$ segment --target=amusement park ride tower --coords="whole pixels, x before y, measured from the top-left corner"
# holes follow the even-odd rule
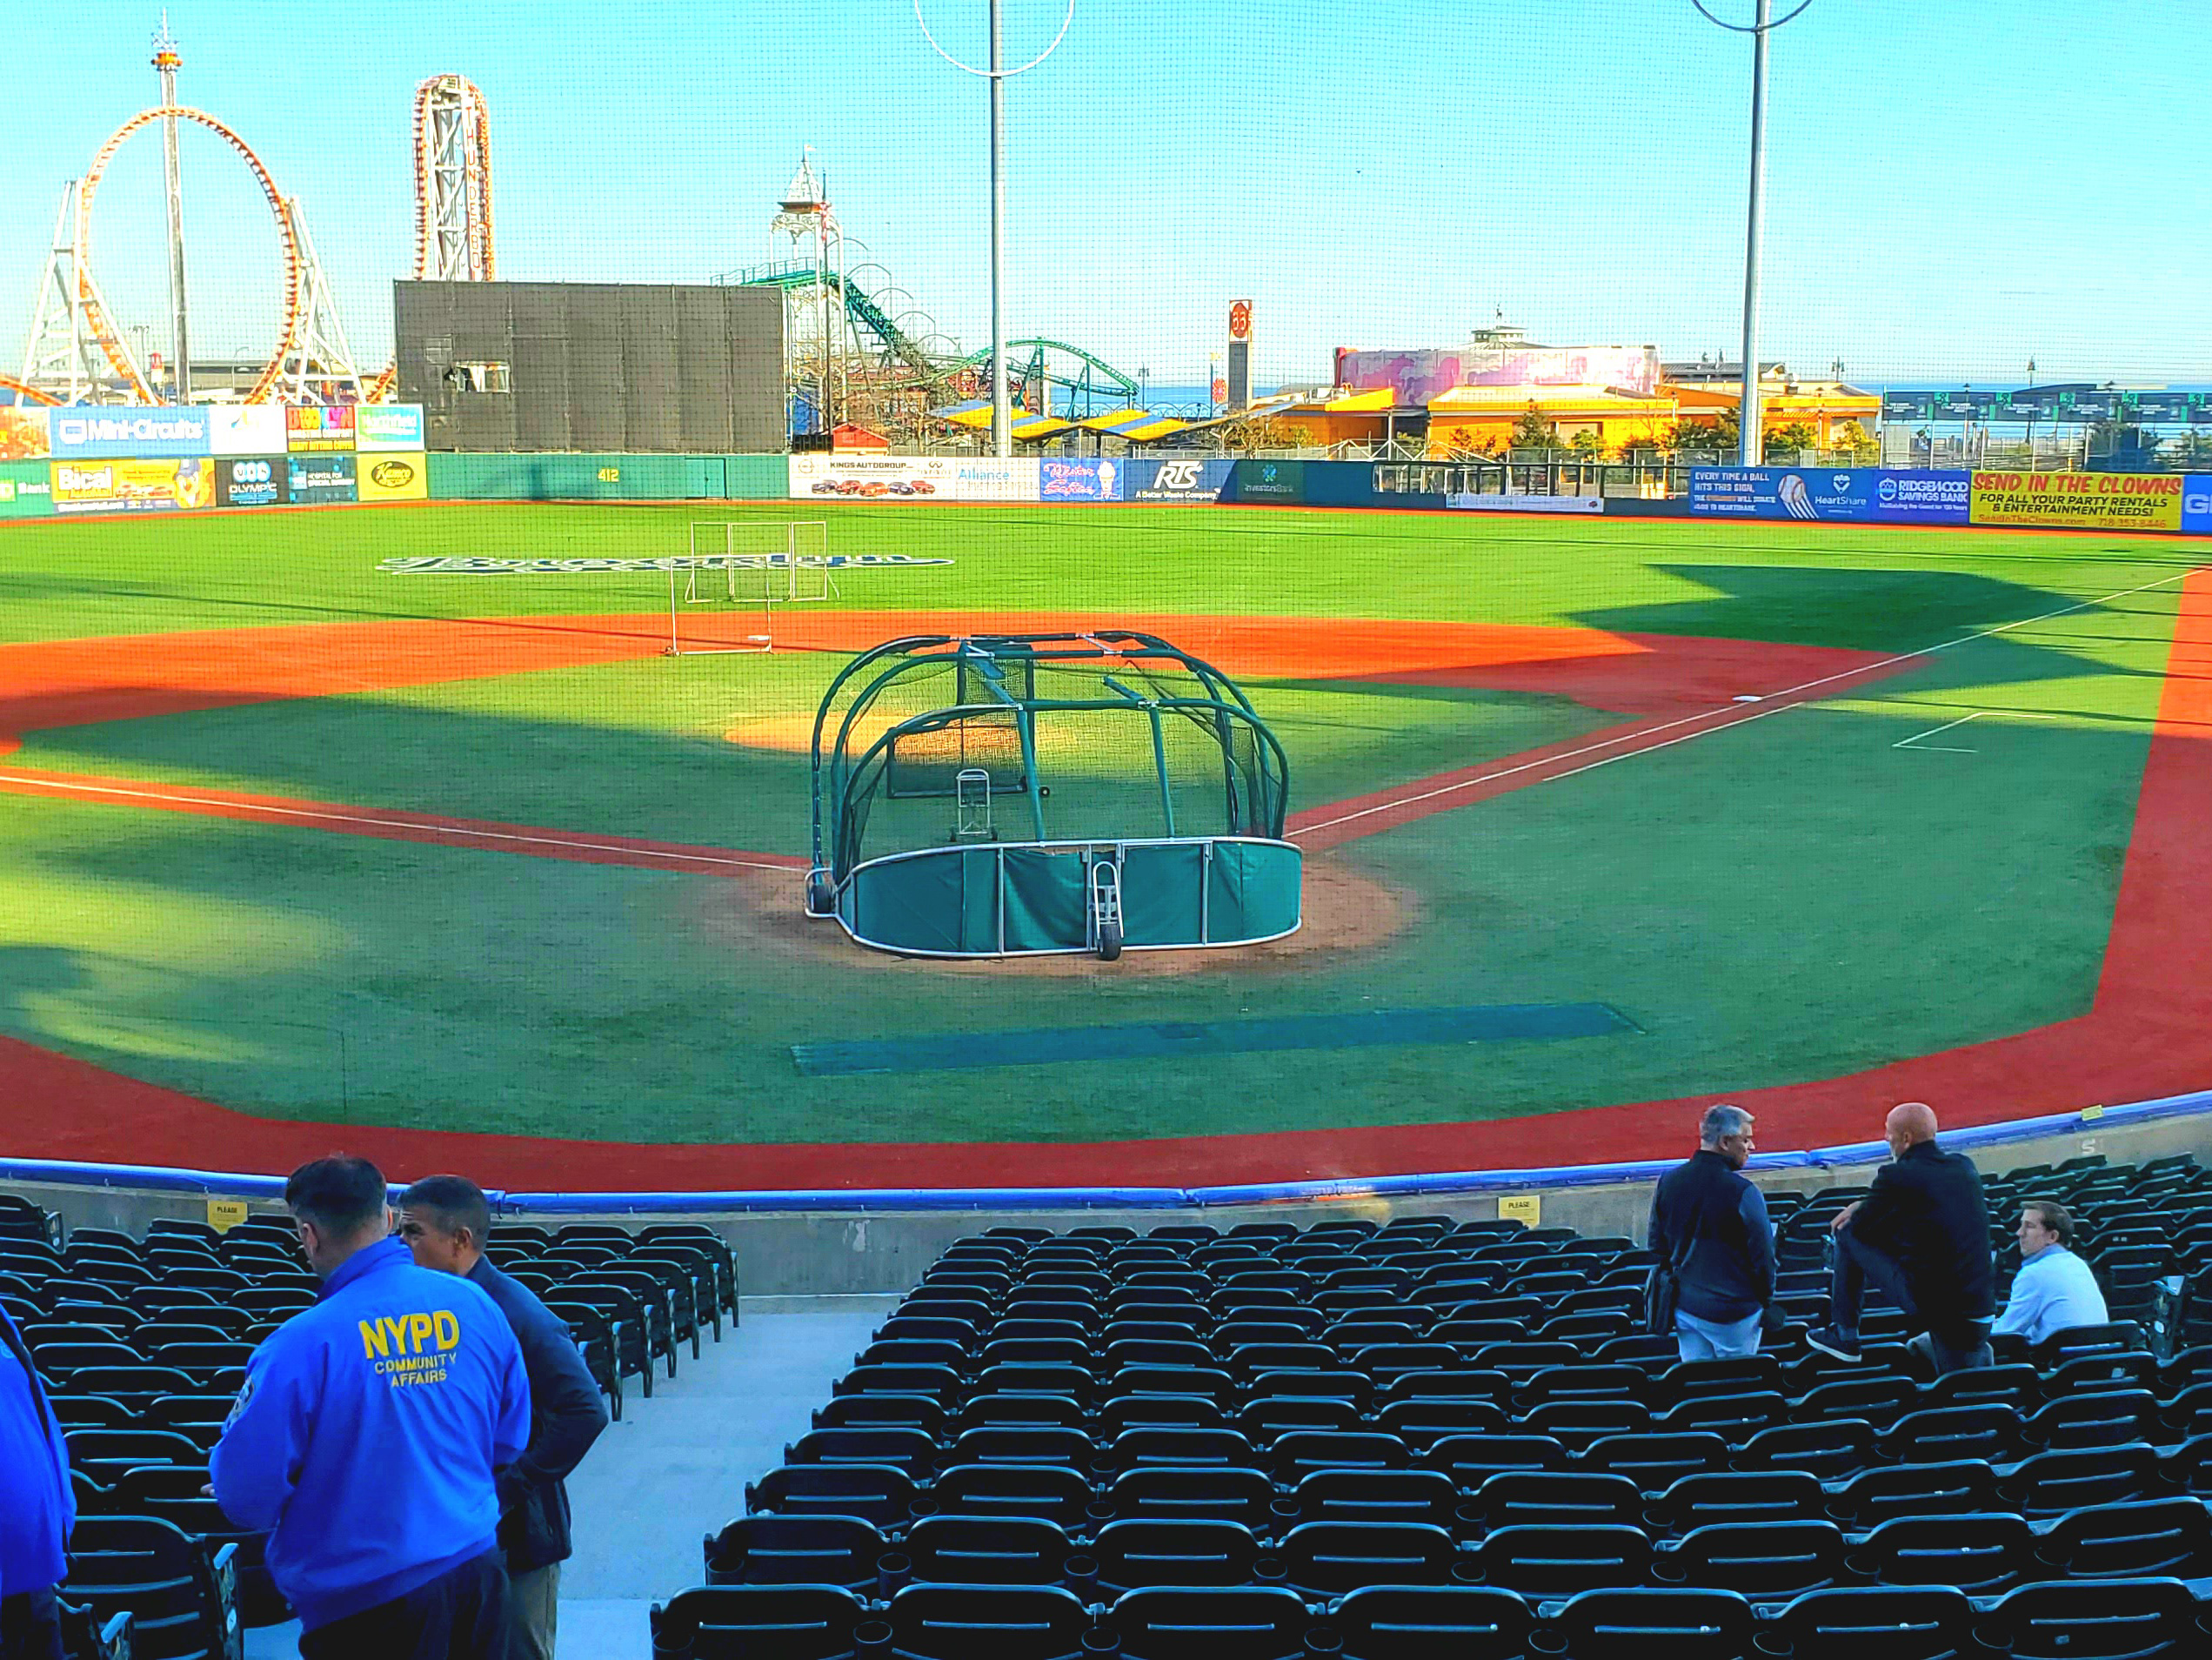
[[[188,313],[176,80],[182,61],[180,48],[170,33],[165,8],[152,41],[152,62],[160,79],[164,132],[164,153],[171,307],[172,387],[169,401],[179,405],[190,401]]]

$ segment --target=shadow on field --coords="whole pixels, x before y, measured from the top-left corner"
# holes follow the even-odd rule
[[[1845,646],[1888,652],[1920,650],[1948,639],[2061,610],[2079,601],[2075,596],[1965,572],[1917,569],[1854,569],[1807,566],[1661,564],[1650,568],[1714,591],[1706,597],[1662,604],[1614,607],[1574,612],[1575,621],[1609,631]],[[2162,618],[2148,625],[2143,639],[2166,638],[2171,624]],[[2093,606],[2072,615],[2088,617],[2110,613]]]

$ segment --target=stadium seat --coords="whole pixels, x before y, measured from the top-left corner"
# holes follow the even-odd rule
[[[1473,1550],[1468,1561],[1481,1581],[1528,1596],[1559,1597],[1599,1588],[1644,1584],[1652,1560],[1650,1542],[1639,1528],[1623,1525],[1512,1525],[1488,1532]]]
[[[1592,1470],[1624,1476],[1636,1482],[1644,1492],[1656,1494],[1686,1475],[1726,1469],[1730,1453],[1729,1443],[1712,1433],[1626,1435],[1602,1438],[1583,1451],[1580,1467]]]
[[[2066,1576],[2075,1578],[2170,1575],[2190,1578],[2212,1573],[2212,1511],[2200,1500],[2179,1496],[2084,1507],[2058,1516],[2040,1546],[2045,1558]]]
[[[1327,1624],[1340,1642],[1344,1660],[1517,1660],[1527,1652],[1533,1616],[1519,1595],[1496,1588],[1454,1585],[1430,1587],[1375,1586],[1356,1590],[1335,1602],[1327,1611]]]
[[[1086,1476],[1066,1465],[983,1463],[950,1466],[938,1476],[920,1502],[931,1512],[950,1515],[1006,1517],[1033,1517],[1049,1521],[1071,1532],[1084,1528],[1093,1516],[1093,1494]]]
[[[1304,1601],[1288,1589],[1272,1587],[1217,1589],[1155,1587],[1131,1591],[1113,1602],[1103,1625],[1125,1660],[1300,1660],[1306,1653],[1305,1637],[1313,1621]]]
[[[1966,1596],[1954,1587],[1837,1587],[1811,1592],[1770,1613],[1758,1636],[1756,1653],[1790,1657],[1790,1660],[1864,1660],[1876,1655],[1882,1660],[1957,1660],[1978,1651],[1974,1635],[1975,1610]]]
[[[1509,1470],[1490,1476],[1457,1508],[1457,1521],[1463,1529],[1484,1533],[1514,1525],[1571,1525],[1587,1523],[1641,1524],[1644,1497],[1635,1483],[1622,1476],[1567,1470]]]
[[[1575,1596],[1546,1620],[1562,1660],[1741,1660],[1751,1653],[1755,1625],[1753,1610],[1743,1597],[1725,1590],[1681,1588],[1598,1589]]]
[[[890,1464],[785,1464],[767,1472],[758,1483],[747,1483],[744,1500],[748,1512],[796,1516],[839,1516],[858,1517],[880,1529],[901,1528],[910,1520],[918,1488],[906,1471]]]
[[[2055,1516],[2072,1509],[2151,1496],[2160,1486],[2160,1465],[2155,1449],[2141,1442],[2125,1445],[2045,1452],[2022,1461],[2001,1477],[1996,1487],[2003,1503],[2029,1517]]]
[[[1063,1660],[1079,1652],[1091,1619],[1083,1603],[1066,1589],[1043,1586],[984,1586],[914,1583],[889,1599],[890,1651],[916,1660],[973,1660],[986,1654],[993,1660]]]
[[[103,1621],[125,1610],[132,1616],[133,1660],[224,1660],[238,1652],[242,1638],[236,1601],[235,1547],[227,1543],[210,1549],[168,1521],[144,1516],[80,1516],[71,1534],[68,1576],[61,1590],[66,1601],[90,1606]]]
[[[1834,1584],[1846,1575],[1844,1536],[1831,1522],[1801,1520],[1781,1522],[1737,1522],[1710,1523],[1694,1528],[1658,1556],[1653,1566],[1653,1576],[1663,1583],[1721,1589],[1767,1599],[1793,1596]]]
[[[1298,1523],[1337,1522],[1414,1522],[1450,1529],[1454,1523],[1460,1496],[1449,1479],[1436,1471],[1406,1469],[1321,1469],[1301,1478],[1285,1506]]]
[[[1830,1502],[1830,1512],[1846,1525],[1865,1529],[1893,1516],[1963,1514],[1991,1509],[1998,1507],[1996,1473],[1985,1460],[1964,1460],[1868,1469],[1844,1483]]]
[[[1151,1586],[1228,1587],[1248,1583],[1260,1550],[1251,1529],[1226,1521],[1137,1519],[1111,1522],[1099,1529],[1090,1548],[1099,1591],[1106,1596]]]
[[[1864,1576],[1889,1585],[1953,1586],[1975,1596],[1996,1595],[2042,1573],[2045,1565],[2036,1557],[2036,1538],[2028,1523],[2017,1515],[1983,1513],[1896,1517],[1881,1523],[1854,1545],[1850,1556],[1854,1568]]]
[[[1114,1520],[1208,1520],[1236,1523],[1259,1535],[1272,1531],[1277,1524],[1275,1488],[1260,1469],[1229,1467],[1180,1468],[1154,1466],[1128,1470],[1113,1480],[1104,1502]]]
[[[851,1516],[758,1514],[732,1522],[704,1540],[705,1577],[708,1585],[829,1584],[863,1591],[878,1584],[878,1563],[888,1548],[879,1529]]]
[[[2183,1660],[2202,1650],[2202,1632],[2198,1607],[2188,1587],[2174,1578],[2148,1578],[2029,1584],[2012,1591],[1982,1613],[1977,1634],[1990,1650],[2016,1660]]]
[[[980,1585],[1059,1584],[1072,1551],[1066,1533],[1053,1522],[1043,1519],[935,1514],[915,1522],[898,1549],[906,1560],[912,1582]]]
[[[1278,1570],[1290,1587],[1310,1597],[1331,1597],[1369,1586],[1440,1585],[1449,1583],[1458,1554],[1451,1533],[1442,1527],[1420,1522],[1305,1522],[1286,1533],[1269,1560],[1258,1565],[1262,1578]]]
[[[1862,1420],[1839,1418],[1818,1422],[1774,1424],[1757,1432],[1746,1442],[1735,1463],[1745,1470],[1798,1471],[1823,1479],[1842,1479],[1875,1462],[1876,1434],[1873,1425]]]
[[[832,1463],[879,1463],[893,1465],[919,1478],[933,1469],[941,1451],[934,1438],[919,1429],[900,1427],[814,1429],[785,1449],[785,1463],[793,1464]],[[972,1436],[999,1433],[978,1430]]]

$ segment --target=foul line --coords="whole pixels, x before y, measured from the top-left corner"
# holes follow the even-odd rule
[[[0,785],[36,793],[67,793],[107,796],[159,804],[219,809],[223,815],[279,817],[454,839],[567,849],[639,860],[780,871],[797,869],[799,865],[714,854],[689,853],[612,840],[591,840],[467,827],[431,819],[395,819],[329,809],[288,807],[214,795],[196,795],[80,782],[57,776],[0,773]]]
[[[2195,572],[2186,572],[1940,643],[1811,679],[1763,696],[1761,708],[1722,706],[1542,758],[1471,777],[1417,794],[1403,796],[1286,833],[1293,840],[1378,814],[1388,813],[1527,772],[1628,744],[1632,747],[1555,774],[1544,781],[1558,781],[1634,755],[1647,753],[1801,706],[1803,701],[1777,702],[1828,685],[1868,675],[1961,646],[2182,581]],[[1714,723],[1657,743],[1642,741],[1654,734],[1702,722]]]

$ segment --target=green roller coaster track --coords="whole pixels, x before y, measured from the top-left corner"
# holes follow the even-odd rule
[[[837,273],[801,262],[753,267],[717,280],[743,285],[792,289],[822,285],[839,294],[849,314],[879,342],[888,358],[911,373],[912,384],[943,391],[968,371],[987,378],[991,352],[988,347],[962,357],[933,351],[903,330],[872,296]],[[1053,386],[1065,390],[1070,412],[1096,413],[1097,408],[1135,402],[1140,391],[1136,380],[1079,347],[1055,339],[1032,338],[1008,342],[1010,386],[1019,403],[1046,402]],[[1072,359],[1076,367],[1055,371],[1048,353]]]

